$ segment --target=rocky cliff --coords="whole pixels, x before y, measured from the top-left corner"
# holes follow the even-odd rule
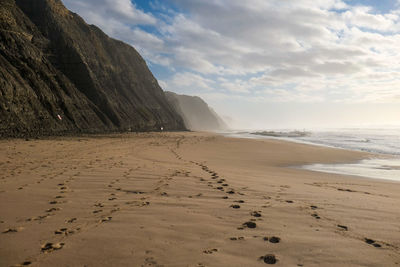
[[[165,92],[165,93],[170,104],[174,106],[177,111],[182,117],[184,120],[186,127],[191,130],[198,131],[212,131],[225,130],[229,128],[225,123],[212,108],[209,107],[208,104],[199,97],[195,96],[182,95],[176,94],[172,92]]]
[[[120,41],[110,38],[95,26],[88,25],[77,15],[67,10],[59,0],[0,0],[0,136],[31,136],[86,132],[93,133],[100,133],[118,131],[138,131],[159,130],[161,126],[168,130],[185,130],[182,118],[167,101],[165,95],[142,58],[134,48]]]

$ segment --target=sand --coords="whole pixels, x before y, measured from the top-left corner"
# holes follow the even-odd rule
[[[28,265],[33,266],[265,266],[271,264],[279,266],[400,266],[400,183],[308,171],[293,167],[310,163],[351,162],[371,155],[363,153],[270,140],[235,139],[203,133],[144,133],[109,136],[58,138],[42,140],[0,140],[0,266]]]

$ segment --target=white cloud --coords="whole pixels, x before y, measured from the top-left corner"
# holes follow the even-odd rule
[[[400,81],[396,77],[400,75],[400,12],[395,10],[383,15],[366,6],[352,6],[339,0],[207,0],[184,0],[152,1],[151,5],[158,12],[156,17],[139,9],[128,0],[113,1],[109,0],[64,0],[68,7],[76,11],[91,23],[97,24],[109,34],[135,46],[150,63],[166,66],[173,74],[159,82],[166,89],[183,93],[208,92],[208,97],[228,94],[257,101],[306,102],[336,101],[373,102],[391,101],[399,102]],[[168,8],[168,2],[173,2],[182,12]],[[140,25],[154,26],[153,31],[145,31]]]
[[[394,31],[398,30],[398,26],[396,30],[396,23],[399,18],[397,15],[391,14],[387,14],[383,15],[379,14],[374,14],[370,13],[372,8],[366,7],[356,7],[347,11],[342,14],[344,20],[349,24],[360,28],[364,28],[382,31]]]
[[[88,23],[92,23],[98,25],[106,26],[106,22],[110,20],[115,20],[122,23],[126,23],[132,25],[144,24],[151,25],[156,25],[157,19],[152,15],[146,13],[136,8],[136,6],[129,0],[63,0],[66,6],[73,11],[77,12],[86,19]]]
[[[177,73],[167,81],[160,81],[163,86],[164,90],[177,91],[181,92],[190,89],[196,91],[212,91],[213,89],[214,81],[203,77],[197,74],[186,72]]]

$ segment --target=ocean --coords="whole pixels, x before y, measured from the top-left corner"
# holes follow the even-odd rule
[[[359,176],[367,178],[382,179],[396,181],[400,181],[400,128],[392,128],[379,129],[357,128],[330,129],[318,130],[293,130],[289,129],[279,130],[248,131],[234,132],[227,134],[227,136],[245,138],[252,138],[259,139],[266,138],[283,140],[344,149],[370,152],[376,154],[376,157],[359,161],[354,163],[336,164],[317,164],[302,166],[300,168],[316,171],[341,174]]]

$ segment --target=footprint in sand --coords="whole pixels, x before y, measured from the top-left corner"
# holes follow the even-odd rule
[[[279,243],[280,243],[281,239],[279,237],[273,236],[271,237],[264,237],[263,240],[265,241],[269,241],[269,242],[274,244]]]
[[[320,217],[317,213],[314,213],[310,215],[316,219],[320,219]]]
[[[124,190],[124,192],[132,194],[145,194],[145,192],[133,190]]]
[[[262,211],[253,211],[252,213],[251,211],[251,216],[256,217],[262,217],[261,212]]]
[[[30,261],[25,261],[20,264],[14,265],[16,267],[23,266],[27,266],[32,264],[32,262]]]
[[[108,222],[112,220],[112,217],[110,216],[108,216],[103,218],[99,221],[102,223],[103,222]]]
[[[248,228],[252,228],[253,229],[257,227],[255,226],[257,226],[255,222],[251,221],[249,221],[244,223],[243,222],[243,226]]]
[[[377,243],[376,242],[376,241],[372,239],[366,238],[364,238],[364,240],[366,243],[371,245],[377,248],[383,247],[379,244]]]
[[[244,240],[244,237],[230,237],[229,239],[233,241],[242,240]]]
[[[339,188],[336,190],[340,191],[349,192],[358,192],[350,189]]]
[[[144,266],[160,266],[154,258],[155,257],[149,257],[145,259],[146,265]]]
[[[67,219],[66,223],[72,223],[76,221],[78,219],[76,218],[72,218],[68,220]]]
[[[19,228],[10,228],[6,229],[1,233],[5,234],[10,233],[15,233],[20,231],[24,229],[21,227]]]
[[[229,206],[234,209],[240,209],[240,205],[235,204],[233,205]]]
[[[113,209],[109,212],[114,213],[121,210],[120,209],[120,208],[115,208]]]
[[[42,215],[40,216],[34,217],[26,219],[27,222],[32,221],[39,221],[44,219],[48,217],[48,215]]]
[[[54,244],[49,242],[47,243],[43,245],[42,244],[41,251],[44,253],[49,253],[59,249],[63,248],[64,244],[65,243],[56,243]]]
[[[218,252],[218,249],[213,248],[213,249],[204,250],[203,253],[206,254],[213,254],[214,252]]]
[[[263,261],[264,263],[269,264],[276,264],[278,260],[277,259],[275,255],[273,254],[267,254],[265,255],[260,257],[259,259]]]
[[[348,227],[343,225],[339,225],[338,223],[337,227],[345,231],[348,231]]]
[[[76,231],[72,230],[68,230],[67,228],[61,228],[57,230],[54,233],[57,235],[65,235],[72,234]]]

